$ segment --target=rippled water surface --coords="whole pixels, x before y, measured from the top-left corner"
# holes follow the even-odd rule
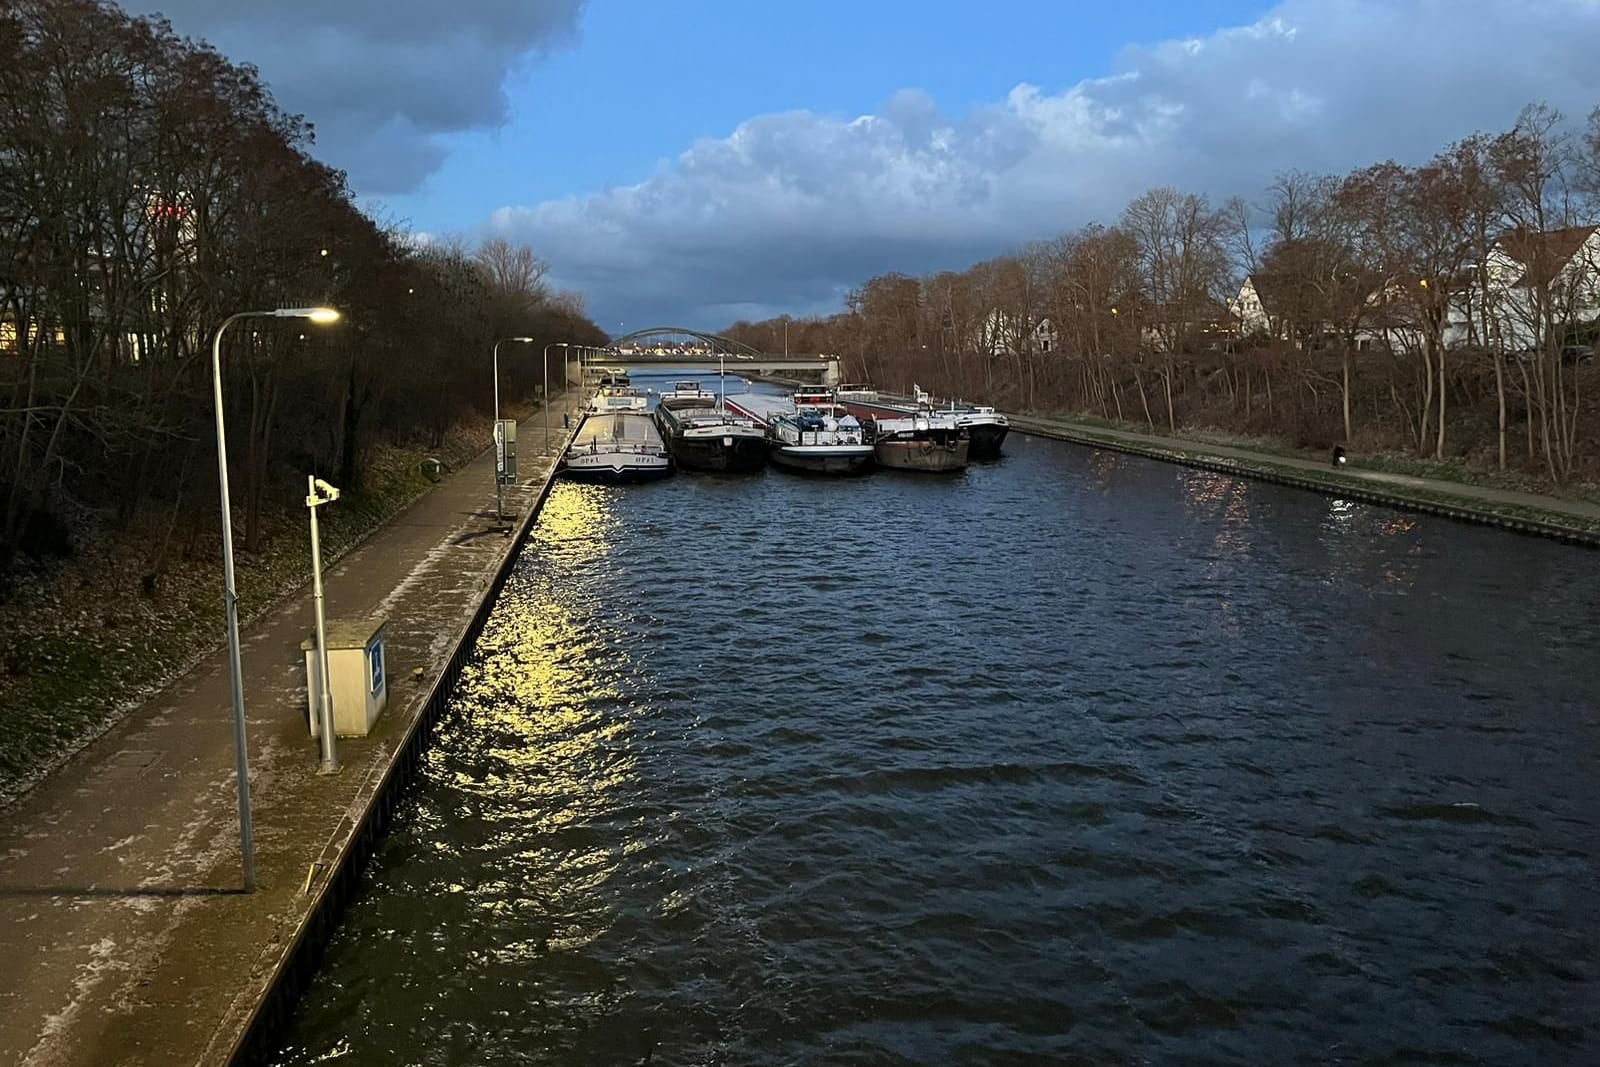
[[[497,608],[418,784],[372,867],[275,1062],[419,1064],[1600,1063],[1600,786],[1600,557],[1583,550],[1016,435],[1002,461],[947,478],[885,473],[850,481],[685,476],[636,488],[558,486]]]

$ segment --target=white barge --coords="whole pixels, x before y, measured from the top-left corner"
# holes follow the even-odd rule
[[[673,473],[672,459],[658,429],[649,415],[629,410],[611,414],[588,414],[562,458],[561,473],[572,480],[616,483],[623,483],[659,479]]]

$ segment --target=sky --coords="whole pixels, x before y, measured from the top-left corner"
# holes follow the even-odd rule
[[[1112,222],[1128,200],[1156,184],[1258,201],[1275,174],[1290,169],[1338,173],[1387,158],[1418,163],[1467,133],[1508,129],[1525,103],[1546,101],[1579,120],[1600,103],[1600,0],[1132,0],[1114,4],[1057,0],[453,0],[133,0],[130,11],[165,14],[180,32],[208,40],[233,59],[256,64],[281,105],[313,122],[316,156],[346,171],[362,205],[377,218],[429,236],[504,237],[536,249],[557,285],[583,293],[591,316],[612,334],[659,324],[719,329],[738,319],[837,312],[849,289],[878,273],[956,269],[1093,221]]]

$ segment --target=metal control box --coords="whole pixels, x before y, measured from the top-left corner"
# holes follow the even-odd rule
[[[333,705],[332,716],[336,736],[366,736],[386,705],[388,694],[383,620],[379,619],[328,621],[327,626],[330,693]],[[309,726],[312,737],[320,736],[316,702],[320,691],[315,635],[301,643],[306,666]]]

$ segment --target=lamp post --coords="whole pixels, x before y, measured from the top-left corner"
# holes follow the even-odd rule
[[[543,355],[542,364],[544,379],[543,410],[542,414],[544,427],[545,449],[548,454],[550,442],[548,372],[548,353],[551,348],[556,347],[566,349],[571,346],[565,342],[546,344]]]
[[[320,324],[333,323],[341,317],[336,309],[324,307],[304,307],[234,313],[222,322],[213,338],[213,391],[223,545],[225,607],[236,756],[236,770],[244,891],[254,892],[256,882],[252,826],[249,794],[248,760],[232,535],[220,359],[222,338],[228,326],[240,319],[254,317],[304,318]]]
[[[496,490],[496,521],[503,521],[503,487],[501,482],[500,465],[501,461],[500,452],[503,447],[499,438],[500,411],[499,405],[498,352],[499,345],[508,341],[518,343],[533,343],[533,337],[512,337],[495,341],[492,351],[493,363],[493,376],[494,416],[496,435],[494,439],[497,451],[494,474]]]

